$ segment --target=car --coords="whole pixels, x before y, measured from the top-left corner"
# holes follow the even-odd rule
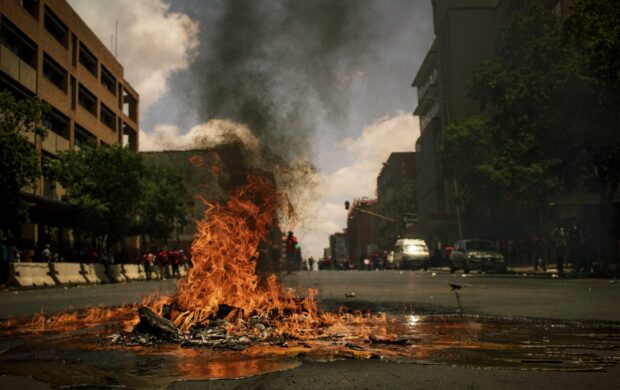
[[[489,240],[477,239],[470,239],[466,240],[461,240],[456,242],[450,255],[450,272],[453,273],[458,269],[462,269],[464,273],[469,273],[470,270],[493,271],[502,272],[506,272],[506,262],[504,257],[497,249],[495,243]]]
[[[397,240],[394,247],[393,262],[395,268],[406,269],[428,269],[430,257],[428,248],[424,240],[418,239],[405,238]]]

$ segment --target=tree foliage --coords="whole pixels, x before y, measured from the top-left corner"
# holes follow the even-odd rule
[[[543,191],[552,189],[556,192],[599,189],[608,210],[620,180],[620,139],[619,135],[620,89],[620,3],[614,0],[574,0],[567,15],[557,15],[544,6],[539,5],[522,14],[516,14],[501,33],[498,40],[496,57],[482,63],[475,69],[470,85],[470,96],[490,113],[489,119],[472,118],[450,124],[445,130],[442,147],[443,167],[449,175],[458,179],[463,191],[463,200],[469,211],[482,214],[481,205],[487,206],[487,213],[506,221],[507,208],[512,210],[514,219],[522,218],[527,209],[536,206],[536,197]]]
[[[46,105],[37,99],[16,100],[9,92],[0,92],[0,222],[0,227],[6,229],[27,221],[29,203],[20,197],[19,193],[26,188],[34,186],[41,173],[40,164],[40,157],[33,144],[28,141],[28,136],[36,134],[43,136],[47,135],[45,129],[40,126],[42,114],[47,110]]]
[[[144,169],[139,155],[132,151],[119,145],[107,147],[97,147],[93,145],[87,145],[79,150],[60,153],[58,160],[50,161],[50,170],[66,191],[66,200],[75,207],[77,214],[77,227],[83,232],[87,232],[97,239],[97,245],[101,248],[109,248],[117,242],[127,236],[131,228],[135,223],[139,202],[143,193],[141,182]]]
[[[191,199],[182,176],[169,165],[152,163],[147,163],[142,181],[143,196],[140,202],[140,228],[142,233],[147,235],[152,239],[162,239],[167,240],[177,227],[186,226],[191,204]]]

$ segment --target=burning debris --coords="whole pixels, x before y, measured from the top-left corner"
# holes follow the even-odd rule
[[[113,335],[110,339],[113,344],[140,345],[164,342],[178,343],[184,346],[222,348],[238,350],[259,343],[285,347],[289,345],[302,346],[305,341],[320,339],[341,339],[343,320],[369,324],[373,320],[370,315],[339,313],[320,313],[313,298],[316,292],[310,288],[304,298],[298,297],[294,290],[283,291],[274,274],[262,281],[257,275],[256,268],[259,246],[267,237],[280,212],[290,206],[285,196],[277,192],[273,182],[262,176],[249,176],[247,184],[233,191],[225,205],[204,201],[207,207],[192,245],[193,263],[186,280],[179,280],[177,295],[144,301],[137,309],[139,321],[131,330]],[[351,350],[365,352],[366,348],[343,340],[342,345]],[[374,342],[389,342],[386,338],[377,337]],[[381,321],[385,321],[385,316],[376,316]]]

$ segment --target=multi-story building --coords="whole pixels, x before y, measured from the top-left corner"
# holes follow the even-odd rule
[[[355,199],[350,207],[347,219],[346,242],[349,254],[349,260],[352,264],[356,264],[361,267],[364,259],[379,250],[379,235],[378,230],[380,218],[375,211],[377,199],[362,198]]]
[[[0,90],[12,92],[18,99],[36,96],[49,104],[51,110],[43,119],[43,126],[49,130],[46,138],[31,135],[30,139],[36,149],[43,154],[53,158],[58,152],[77,149],[86,142],[94,142],[100,145],[109,145],[121,143],[137,152],[139,139],[139,95],[125,79],[123,67],[115,57],[65,0],[0,0]],[[25,195],[35,203],[34,224],[22,227],[22,239],[32,246],[38,242],[41,235],[47,235],[46,226],[67,227],[68,223],[62,213],[63,205],[59,200],[63,190],[57,185],[41,178],[35,188]]]
[[[329,257],[331,257],[332,261],[339,263],[343,263],[347,261],[348,255],[346,240],[346,234],[343,232],[336,232],[338,233],[331,234],[329,238],[330,245],[329,248]]]
[[[416,194],[416,152],[395,152],[390,154],[383,166],[377,178],[377,211],[383,215],[390,217],[393,221],[383,219],[379,224],[379,243],[382,249],[389,250],[399,236],[408,236],[408,230],[417,219]]]
[[[484,60],[494,57],[496,41],[501,29],[515,12],[531,6],[536,1],[530,0],[432,0],[433,8],[434,39],[411,85],[417,89],[418,101],[414,114],[419,116],[421,134],[416,144],[416,168],[418,213],[419,221],[414,228],[415,232],[430,241],[451,242],[461,235],[459,212],[455,199],[458,189],[458,180],[448,180],[443,173],[439,153],[443,130],[453,120],[464,119],[474,115],[489,115],[490,111],[481,112],[478,104],[468,96],[468,83],[471,79],[473,69]],[[548,0],[546,4],[558,13],[566,12],[569,0]]]

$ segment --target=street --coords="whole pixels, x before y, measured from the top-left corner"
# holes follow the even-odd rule
[[[333,310],[339,305],[376,311],[384,310],[394,313],[409,311],[421,314],[458,312],[458,304],[449,283],[460,286],[459,292],[464,314],[506,317],[518,316],[570,320],[620,321],[620,313],[615,304],[620,296],[620,286],[607,279],[567,279],[532,277],[513,275],[471,274],[466,276],[437,271],[350,271],[295,272],[284,280],[285,287],[319,289],[318,298],[325,309]],[[324,388],[516,388],[581,388],[587,385],[594,388],[611,388],[620,371],[614,364],[600,372],[568,372],[555,370],[483,369],[473,361],[463,364],[412,364],[357,360],[331,361],[323,362],[299,357],[299,363],[285,369],[243,379],[206,381],[183,380],[176,382],[165,375],[149,382],[151,386],[178,389],[209,388],[219,389],[254,388],[314,388],[318,385]],[[3,319],[10,314],[21,316],[32,315],[43,307],[46,312],[53,312],[71,305],[77,309],[91,305],[139,302],[140,295],[155,292],[173,292],[175,288],[173,280],[69,288],[59,288],[1,292],[0,297]],[[55,365],[43,364],[34,374],[34,379],[24,377],[24,367],[13,361],[4,361],[1,378],[2,388],[49,388],[47,383],[58,384],[63,382],[50,373],[63,369]],[[118,356],[107,357],[107,352],[99,352],[99,358],[91,356],[93,352],[78,353],[74,351],[69,355],[60,353],[67,370],[74,373],[81,361],[93,363],[100,371],[88,373],[95,377],[120,364]],[[139,375],[132,381],[124,377],[128,387],[144,387]],[[11,353],[11,343],[4,339],[2,353]],[[126,367],[131,358],[123,355],[120,359]],[[43,361],[60,359],[44,354]],[[45,351],[45,347],[38,346],[32,349]],[[41,383],[37,378],[48,380]]]

